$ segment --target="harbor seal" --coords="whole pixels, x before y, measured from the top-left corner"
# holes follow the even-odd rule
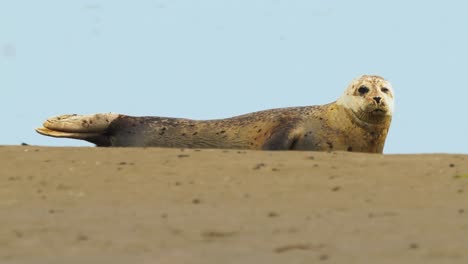
[[[197,120],[161,117],[136,117],[113,113],[85,115],[63,115],[50,118],[44,122],[43,127],[35,130],[39,133],[47,136],[80,139],[88,141],[100,146],[124,146],[195,148],[212,148],[278,150],[346,151],[382,153],[392,117],[394,105],[394,94],[390,83],[380,76],[364,75],[353,80],[338,100],[329,104],[309,106],[272,109],[224,119],[210,120]]]

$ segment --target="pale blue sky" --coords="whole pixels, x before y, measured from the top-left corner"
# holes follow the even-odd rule
[[[23,143],[52,146],[90,146],[85,142],[44,137],[34,131],[47,117],[67,113],[115,112],[133,115],[154,115],[206,119],[227,117],[270,108],[322,104],[335,100],[354,77],[363,74],[378,74],[392,81],[396,96],[396,110],[385,149],[385,153],[468,153],[467,87],[468,67],[468,1],[460,1],[266,0],[144,0],[134,1],[88,0],[84,1],[42,0],[0,0],[0,108],[2,115],[0,135],[0,145]]]

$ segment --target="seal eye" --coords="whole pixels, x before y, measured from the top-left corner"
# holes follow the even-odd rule
[[[361,86],[358,90],[358,91],[361,95],[365,94],[369,92],[369,88],[365,86]]]
[[[381,91],[384,93],[388,93],[389,91],[389,89],[385,87],[381,88]]]

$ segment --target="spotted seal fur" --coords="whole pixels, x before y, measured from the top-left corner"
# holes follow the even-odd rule
[[[197,148],[255,149],[264,150],[281,150],[346,151],[382,153],[392,117],[394,104],[392,85],[382,77],[373,75],[363,75],[353,80],[342,95],[337,101],[323,105],[272,109],[224,119],[210,120],[197,120],[162,117],[136,117],[113,113],[85,115],[63,115],[47,119],[41,128],[35,129],[38,133],[48,136],[86,140],[100,146],[123,146]]]

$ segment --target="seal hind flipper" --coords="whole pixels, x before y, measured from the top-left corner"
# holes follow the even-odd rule
[[[62,115],[50,118],[45,121],[42,128],[37,128],[36,132],[43,135],[60,138],[69,138],[85,140],[100,146],[110,146],[110,141],[107,135],[107,131],[111,123],[121,115],[113,113],[109,113],[107,114],[79,115],[74,114],[70,115]]]
[[[59,138],[67,138],[82,139],[86,139],[86,138],[100,135],[100,133],[84,133],[74,132],[76,133],[71,132],[67,132],[52,130],[47,128],[41,127],[43,128],[36,128],[36,132],[43,135]]]
[[[43,124],[44,127],[55,131],[67,132],[90,133],[98,132],[99,133],[105,131],[109,126],[112,121],[119,117],[119,114],[111,113],[106,114],[80,115],[74,114],[62,115],[50,118],[46,120]]]

